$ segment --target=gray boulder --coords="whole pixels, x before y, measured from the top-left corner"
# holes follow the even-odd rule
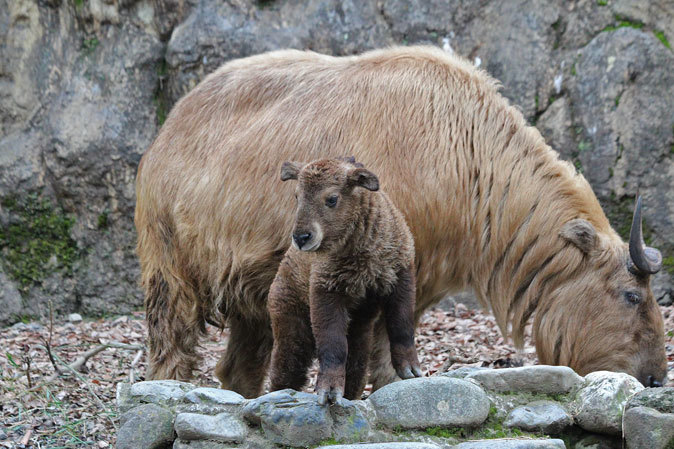
[[[573,425],[573,418],[559,403],[552,401],[535,401],[526,405],[515,408],[508,415],[504,423],[505,427],[513,427],[532,432],[540,432],[546,434],[559,434],[567,428]]]
[[[663,388],[650,388],[641,390],[630,399],[625,408],[626,410],[635,407],[646,407],[654,409],[662,413],[667,413],[674,414],[674,387],[665,387]]]
[[[398,426],[407,429],[421,428],[435,426],[477,426],[486,420],[489,410],[489,400],[483,390],[476,385],[465,380],[440,376],[436,377],[411,379],[392,383],[378,390],[367,399],[372,405],[376,412],[378,424],[391,428]]]
[[[185,400],[196,404],[219,405],[240,405],[245,401],[244,397],[237,393],[232,391],[215,388],[200,387],[190,391],[185,396]]]
[[[619,435],[622,431],[623,410],[629,399],[636,393],[644,389],[640,382],[633,377],[623,373],[617,373],[605,371],[599,371],[588,374],[585,378],[585,385],[578,393],[572,405],[574,412],[576,423],[585,430],[599,433]]]
[[[237,447],[235,445],[213,441],[201,440],[182,440],[176,439],[171,449],[234,449]]]
[[[172,406],[181,402],[188,391],[197,388],[189,383],[179,381],[169,380],[156,380],[151,381],[138,382],[134,384],[122,383],[117,384],[117,391],[116,400],[118,408],[123,412],[141,403],[152,403],[167,406]]]
[[[651,449],[664,449],[674,447],[674,414],[670,413],[662,413],[652,408],[637,406],[626,410],[623,420],[623,434],[626,441],[628,449],[648,448]]]
[[[583,383],[583,379],[570,368],[562,366],[554,366],[539,365],[493,370],[482,370],[468,375],[466,379],[472,379],[478,382],[488,390],[499,392],[506,392],[513,391],[550,394],[565,394],[579,388]]]
[[[261,425],[265,435],[272,443],[288,446],[311,446],[331,437],[333,420],[330,414],[330,406],[320,406],[316,395],[286,389],[273,392],[252,400],[243,408],[243,415],[250,423]]]
[[[173,441],[175,437],[173,429],[173,423],[174,417],[169,411],[155,404],[144,404],[130,410],[122,415],[120,419],[120,428],[117,437],[117,441],[116,445],[117,449],[163,449]]]
[[[211,440],[219,442],[236,443],[240,443],[244,441],[247,433],[247,428],[241,421],[230,414],[225,412],[214,416],[205,415],[193,413],[181,413],[176,416],[174,427],[178,437],[183,440]]]

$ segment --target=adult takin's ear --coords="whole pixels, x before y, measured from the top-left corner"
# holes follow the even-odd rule
[[[597,234],[593,225],[586,220],[582,219],[575,219],[566,223],[561,229],[560,236],[569,241],[579,248],[582,252],[586,254],[592,251],[597,246]]]
[[[379,182],[377,176],[368,170],[364,168],[355,168],[349,172],[348,177],[348,184],[352,186],[359,186],[367,189],[371,191],[375,191],[379,190]]]
[[[281,181],[285,181],[293,179],[297,179],[302,166],[299,162],[287,162],[282,163],[281,170]]]

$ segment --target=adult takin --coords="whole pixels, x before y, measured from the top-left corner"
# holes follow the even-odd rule
[[[533,316],[533,335],[540,363],[570,366],[582,375],[599,369],[627,372],[648,385],[659,385],[666,373],[663,320],[649,285],[649,277],[660,269],[662,259],[657,250],[643,246],[640,219],[635,220],[630,244],[624,243],[610,225],[586,179],[547,145],[538,131],[527,124],[522,114],[498,93],[497,82],[465,60],[431,47],[402,47],[368,52],[358,56],[334,57],[296,50],[277,51],[228,62],[210,75],[175,105],[159,134],[142,159],[137,176],[136,226],[149,333],[150,378],[189,379],[198,360],[196,348],[207,321],[231,329],[227,349],[215,370],[223,386],[249,397],[259,394],[269,362],[273,340],[266,300],[293,226],[293,212],[285,205],[293,190],[288,183],[278,183],[277,171],[282,161],[337,157],[347,151],[382,179],[382,188],[402,212],[415,239],[416,318],[447,294],[471,287],[480,301],[491,309],[504,335],[521,345],[524,326]],[[369,375],[375,389],[395,379],[384,322],[376,321]]]
[[[281,180],[298,179],[296,194],[298,204],[292,232],[292,244],[285,255],[270,289],[268,304],[274,338],[270,377],[272,390],[291,388],[301,391],[307,380],[307,371],[316,351],[320,365],[315,388],[321,404],[340,401],[342,397],[359,400],[365,385],[365,378],[370,352],[374,320],[381,311],[387,330],[393,367],[400,378],[420,377],[421,372],[414,344],[415,267],[413,238],[402,215],[385,193],[379,191],[379,180],[374,174],[352,159],[325,159],[306,164],[286,162],[281,167]]]

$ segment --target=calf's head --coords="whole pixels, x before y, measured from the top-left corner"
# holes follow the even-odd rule
[[[359,214],[365,212],[364,208],[368,207],[366,200],[368,193],[379,190],[379,183],[377,177],[352,158],[343,159],[326,159],[315,161],[305,165],[297,162],[283,162],[281,169],[281,181],[298,180],[296,191],[297,208],[292,235],[292,245],[303,251],[328,251],[342,247],[352,234],[357,223]]]
[[[662,257],[656,249],[646,247],[642,237],[641,214],[641,199],[637,198],[630,239],[628,245],[614,235],[608,236],[597,232],[591,224],[584,220],[573,220],[562,227],[561,236],[571,244],[565,249],[567,258],[578,258],[579,263],[569,263],[565,281],[554,287],[550,293],[548,306],[537,315],[534,326],[540,363],[568,365],[583,375],[593,371],[604,370],[625,372],[635,377],[646,386],[661,386],[666,376],[666,363],[663,319],[650,287],[650,276],[659,271],[662,265]]]

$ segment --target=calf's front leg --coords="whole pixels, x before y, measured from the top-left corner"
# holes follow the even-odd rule
[[[414,332],[415,328],[414,309],[416,295],[414,274],[410,267],[398,272],[398,280],[391,293],[381,298],[381,303],[385,317],[390,346],[392,364],[399,377],[403,379],[422,376],[421,370],[414,343]]]
[[[348,352],[347,333],[348,317],[343,296],[319,287],[312,286],[310,296],[310,307],[311,321],[319,362],[319,370],[316,385],[319,405],[324,405],[328,400],[332,403],[340,402],[344,394],[345,384],[345,368]]]

